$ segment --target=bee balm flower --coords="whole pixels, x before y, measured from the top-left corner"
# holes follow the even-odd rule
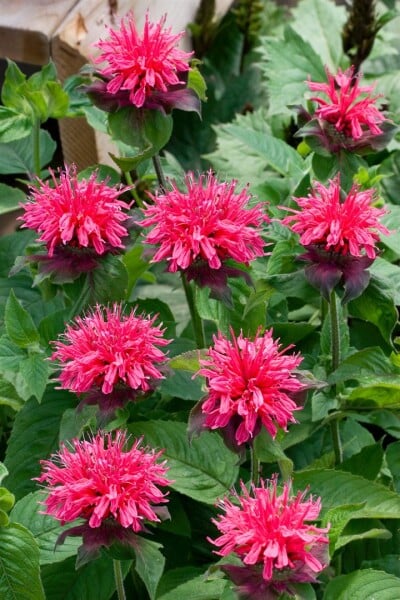
[[[98,433],[93,439],[80,441],[74,438],[69,448],[66,444],[49,460],[41,461],[43,471],[38,481],[45,484],[48,494],[44,502],[45,513],[59,520],[63,524],[82,518],[85,522],[62,533],[57,543],[62,543],[68,535],[83,537],[83,544],[78,555],[78,561],[80,565],[97,556],[101,546],[109,546],[116,540],[135,545],[137,537],[132,533],[140,533],[148,522],[160,522],[160,516],[167,516],[167,510],[159,505],[168,502],[158,486],[167,486],[171,482],[166,478],[167,468],[164,462],[157,462],[162,453],[140,447],[141,440],[136,440],[130,449],[125,448],[127,440],[124,432],[118,430],[115,435]]]
[[[100,107],[111,112],[125,106],[134,106],[138,108],[156,109],[169,111],[173,108],[199,111],[199,99],[193,90],[187,88],[188,73],[190,69],[189,60],[193,53],[187,53],[177,47],[184,33],[172,34],[171,29],[165,28],[165,16],[157,23],[151,23],[147,14],[142,34],[138,33],[132,14],[121,20],[120,29],[109,29],[109,39],[99,41],[95,44],[101,51],[95,62],[105,64],[94,74],[101,79],[88,87],[87,92]]]
[[[134,311],[123,316],[121,306],[116,304],[111,308],[102,309],[97,305],[92,313],[83,318],[77,317],[73,325],[68,325],[62,341],[55,341],[56,350],[51,358],[59,361],[61,369],[60,377],[61,387],[79,394],[88,393],[84,403],[98,404],[103,413],[112,412],[118,407],[124,405],[126,401],[134,399],[138,394],[153,390],[158,380],[164,377],[158,367],[166,361],[166,357],[160,348],[168,344],[169,340],[163,338],[163,330],[154,324],[155,318],[136,316]]]
[[[267,330],[262,335],[259,331],[253,340],[244,337],[242,333],[236,338],[232,331],[232,342],[220,332],[214,339],[214,346],[208,350],[208,356],[200,361],[201,367],[198,373],[206,378],[207,396],[201,403],[201,410],[203,414],[203,428],[220,429],[230,446],[236,447],[253,440],[263,425],[272,437],[276,436],[278,426],[286,431],[288,423],[295,422],[293,412],[299,409],[291,395],[304,391],[304,386],[296,376],[295,371],[303,359],[299,356],[285,353],[287,349],[281,349],[278,342],[272,338],[272,330]]]
[[[227,277],[243,274],[240,270],[225,264],[228,259],[247,265],[256,258],[264,254],[264,243],[261,236],[261,224],[269,219],[263,212],[260,204],[252,207],[248,206],[251,197],[246,189],[236,193],[236,181],[220,183],[210,171],[207,175],[201,175],[197,181],[191,171],[185,178],[186,191],[180,191],[175,183],[172,184],[172,190],[161,195],[150,197],[154,200],[154,205],[148,205],[144,211],[145,217],[140,224],[144,227],[153,227],[143,242],[159,247],[151,261],[156,262],[166,260],[170,272],[183,271],[189,280],[193,279],[201,286],[208,285],[218,296],[218,291],[226,287]]]
[[[237,585],[241,597],[256,600],[271,600],[279,598],[284,592],[292,596],[291,584],[298,582],[316,582],[316,575],[327,566],[328,560],[328,528],[319,528],[309,522],[317,520],[321,509],[320,499],[305,498],[306,492],[299,492],[296,496],[292,496],[290,483],[284,484],[280,494],[278,490],[276,477],[269,481],[262,481],[260,487],[252,486],[250,493],[242,483],[242,495],[235,495],[233,502],[227,498],[219,502],[219,506],[225,513],[212,520],[221,534],[217,539],[209,541],[219,548],[217,554],[224,557],[234,552],[241,560],[244,566],[224,565],[223,569]]]
[[[339,175],[326,186],[318,182],[314,183],[312,191],[307,197],[294,198],[300,209],[289,209],[293,214],[284,218],[281,222],[300,235],[300,242],[308,252],[300,257],[313,264],[306,267],[306,274],[311,284],[318,288],[327,299],[333,288],[343,280],[345,289],[344,301],[355,298],[362,293],[369,281],[369,275],[366,270],[376,257],[376,245],[379,240],[379,232],[389,234],[388,230],[378,220],[387,211],[373,207],[374,189],[361,191],[355,184],[347,194],[342,197]]]

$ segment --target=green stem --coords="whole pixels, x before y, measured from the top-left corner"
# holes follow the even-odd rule
[[[123,582],[123,577],[122,573],[121,564],[119,560],[113,560],[114,577],[115,579],[118,600],[126,600],[126,597]]]
[[[157,154],[152,157],[153,164],[157,177],[160,189],[162,193],[165,193],[167,186],[166,179],[165,179],[161,164],[160,158],[158,154]]]
[[[250,448],[250,456],[251,478],[251,482],[256,488],[259,484],[260,474],[260,462],[257,458],[253,445],[251,445]]]
[[[332,366],[332,373],[339,367],[341,350],[340,347],[340,333],[336,295],[334,290],[332,290],[329,303],[331,327],[331,344]],[[339,420],[336,418],[331,421],[331,434],[336,464],[339,464],[343,462],[343,451],[340,437]]]
[[[133,181],[131,175],[129,171],[124,171],[124,176],[127,183],[130,187],[131,187],[130,192],[136,204],[139,208],[143,208],[143,202],[138,194],[136,190],[136,186]]]
[[[33,150],[33,162],[34,172],[37,177],[40,177],[41,170],[40,151],[40,120],[36,118],[33,128],[32,136]]]
[[[187,280],[185,273],[181,271],[181,277],[184,290],[188,306],[192,321],[192,325],[194,330],[196,344],[199,349],[205,348],[205,340],[204,336],[203,323],[201,318],[197,310],[195,305],[193,292],[192,288],[190,284]]]

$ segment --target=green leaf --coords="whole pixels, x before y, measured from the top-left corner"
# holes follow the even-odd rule
[[[183,568],[168,571],[161,580],[160,585],[160,590],[167,589],[156,596],[158,600],[214,600],[219,599],[224,590],[226,584],[226,580],[221,578],[208,579],[204,573],[193,578],[194,568]]]
[[[115,591],[115,584],[112,561],[108,556],[104,556],[89,563],[78,569],[75,568],[75,558],[70,558],[61,563],[52,565],[47,565],[42,568],[42,580],[46,595],[46,600],[110,600]],[[124,578],[131,567],[132,561],[120,561]]]
[[[157,448],[165,448],[163,456],[167,461],[169,468],[168,477],[175,482],[171,484],[172,488],[190,497],[205,503],[213,504],[216,499],[228,491],[237,479],[238,473],[238,463],[237,456],[226,448],[221,438],[217,433],[205,431],[189,445],[186,424],[180,422],[164,421],[137,422],[129,426],[130,432],[137,437],[144,435],[145,443]]]
[[[14,291],[12,289],[6,304],[5,313],[5,324],[7,333],[10,339],[18,346],[22,348],[27,348],[39,342],[39,334],[30,315],[23,307],[15,295]]]
[[[9,526],[0,528],[0,597],[5,599],[22,600],[45,600],[43,589],[40,579],[39,564],[39,550],[36,541],[30,532],[21,525],[12,523]]]
[[[14,424],[8,443],[5,461],[9,474],[5,481],[6,486],[14,493],[17,499],[36,489],[36,483],[31,479],[40,475],[40,460],[44,459],[59,448],[58,434],[61,418],[65,410],[76,405],[76,400],[73,395],[63,391],[51,389],[45,392],[41,405],[37,403],[36,399],[32,399],[27,402],[16,416]]]
[[[32,131],[32,120],[23,114],[2,106],[0,106],[0,141],[1,145],[7,144],[27,137]]]
[[[193,379],[193,372],[184,370],[178,370],[169,375],[161,383],[159,389],[162,395],[180,398],[184,400],[195,401],[199,400],[204,396],[204,392],[202,388],[202,382],[201,378]]]
[[[337,550],[352,542],[359,540],[374,539],[385,539],[383,540],[391,539],[392,535],[390,531],[384,527],[380,521],[376,519],[361,519],[359,520],[353,520],[346,525],[337,542],[335,548]]]
[[[6,185],[7,184],[0,183],[0,215],[15,211],[20,208],[20,204],[25,201],[25,195],[22,191],[17,188]]]
[[[36,353],[32,353],[21,362],[19,371],[31,393],[40,403],[47,385],[49,376],[49,369],[47,357],[43,354]]]
[[[121,176],[119,172],[115,169],[107,165],[103,164],[96,164],[88,167],[79,172],[77,176],[78,180],[89,179],[91,175],[95,172],[96,174],[96,180],[100,182],[107,180],[108,185],[115,186],[121,183]]]
[[[201,100],[205,102],[207,101],[207,97],[206,93],[207,89],[207,85],[203,77],[198,68],[195,67],[190,69],[188,79],[188,88],[193,89]]]
[[[340,64],[343,53],[341,45],[337,43],[341,38],[343,26],[346,20],[347,14],[344,6],[338,6],[328,0],[303,0],[293,9],[292,14],[294,21],[292,24],[293,29],[307,42],[311,45],[324,64],[327,65],[335,74]]]
[[[381,600],[398,600],[400,587],[400,579],[390,574],[381,571],[369,569],[355,571],[347,575],[343,575],[335,578],[329,582],[326,588],[323,600],[371,600],[375,598]]]
[[[309,43],[305,42],[291,27],[286,27],[283,39],[266,38],[262,43],[261,50],[263,57],[267,61],[262,67],[268,80],[269,106],[269,112],[271,116],[290,112],[287,107],[291,105],[302,104],[307,90],[306,81],[309,77],[313,81],[321,82],[327,80],[322,60]]]
[[[353,317],[357,317],[374,324],[377,327],[385,341],[390,343],[392,332],[397,322],[398,317],[396,308],[393,297],[393,293],[390,285],[381,279],[372,276],[368,286],[361,296],[349,303],[349,311]]]
[[[303,490],[308,486],[313,494],[321,497],[324,510],[343,505],[343,498],[349,504],[363,504],[362,508],[353,516],[357,518],[379,518],[396,519],[400,518],[400,496],[382,485],[353,474],[336,470],[311,469],[295,473],[294,480],[296,489]]]
[[[341,464],[341,470],[347,471],[357,475],[361,475],[365,478],[374,481],[380,472],[382,465],[384,453],[382,446],[378,443],[363,447],[360,452],[355,454]]]
[[[33,157],[33,144],[32,137],[26,138],[31,131],[29,130],[25,135],[26,139],[20,140],[15,137],[8,141],[10,143],[0,143],[0,174],[18,174],[35,173]],[[52,160],[57,145],[50,135],[47,131],[41,130],[39,135],[40,151],[40,163],[41,169]],[[0,142],[3,141],[0,135]]]
[[[398,225],[400,221],[400,206],[396,206],[392,204],[387,205],[388,214],[382,216],[380,220],[390,231],[390,235],[380,235],[381,241],[385,246],[389,248],[399,256],[400,256],[400,231]]]
[[[81,409],[77,410],[76,408],[67,409],[64,413],[61,419],[59,437],[60,443],[76,438],[80,439],[84,431],[88,429],[92,431],[96,429],[97,422],[96,418],[97,410],[96,406],[85,405]]]
[[[20,397],[12,384],[1,376],[0,377],[0,405],[8,406],[14,411],[18,412],[23,405],[23,401]]]
[[[395,490],[400,494],[400,441],[398,441],[389,445],[386,450],[386,459],[387,465],[393,477],[393,481]]]
[[[8,475],[8,471],[4,464],[1,461],[0,463],[0,483],[2,482],[4,478]]]
[[[133,247],[124,254],[122,259],[127,271],[128,275],[128,287],[127,292],[129,298],[136,283],[143,274],[147,271],[150,266],[148,262],[142,258],[143,249],[143,245],[139,245]]]
[[[157,543],[138,536],[137,544],[136,542],[134,549],[136,558],[135,565],[135,569],[138,574],[144,583],[149,594],[151,600],[155,600],[157,587],[164,570],[165,562],[165,558],[159,549],[163,546]]]
[[[200,368],[200,359],[205,357],[207,351],[203,350],[193,350],[175,356],[169,360],[169,365],[172,369],[181,370],[185,370],[189,371],[193,373],[197,372]]]
[[[56,547],[56,543],[59,536],[62,532],[71,527],[71,523],[67,523],[62,527],[59,521],[51,516],[43,514],[39,511],[45,509],[40,507],[45,497],[45,492],[40,490],[33,493],[28,494],[16,503],[10,514],[11,520],[21,524],[28,529],[34,536],[40,551],[40,558],[39,560],[41,565],[52,563],[60,562],[71,556],[75,556],[78,548],[81,544],[81,538],[67,536],[63,544]]]
[[[284,141],[261,132],[249,130],[242,126],[234,124],[220,125],[220,130],[238,140],[253,153],[262,157],[269,166],[283,176],[292,176],[298,181],[302,178],[305,168],[304,162],[300,155],[290,146]]]
[[[328,381],[330,384],[343,382],[351,379],[358,380],[364,376],[372,374],[381,375],[392,374],[394,370],[392,364],[380,347],[369,347],[354,353],[344,359],[336,371],[330,375]]]
[[[3,104],[8,107],[17,108],[19,107],[14,104],[19,95],[19,91],[22,85],[24,85],[26,81],[26,75],[22,72],[14,61],[7,60],[7,67],[5,72],[3,84],[1,92],[1,99]]]
[[[120,257],[109,254],[102,260],[99,266],[91,273],[91,285],[92,289],[91,302],[94,303],[105,304],[117,301],[124,300],[126,297],[128,282],[128,275],[125,266]]]

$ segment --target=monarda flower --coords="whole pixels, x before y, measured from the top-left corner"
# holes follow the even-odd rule
[[[359,76],[354,74],[354,70],[352,66],[343,72],[339,69],[337,74],[333,75],[326,69],[328,83],[321,83],[309,81],[307,83],[311,91],[323,94],[314,96],[310,99],[316,103],[317,107],[313,115],[309,115],[304,109],[300,110],[300,119],[307,122],[297,135],[309,138],[313,147],[313,139],[328,153],[336,153],[342,150],[359,153],[382,150],[392,137],[393,127],[376,105],[379,95],[373,95],[374,85],[362,87],[359,83]]]
[[[124,316],[121,305],[116,304],[111,308],[102,308],[97,305],[93,312],[82,318],[78,316],[73,324],[68,325],[61,341],[54,342],[56,349],[50,359],[58,361],[61,369],[59,377],[62,388],[76,393],[85,395],[82,404],[98,404],[101,415],[106,416],[127,402],[154,390],[157,384],[163,377],[160,367],[166,360],[166,355],[159,349],[171,342],[163,337],[163,329],[154,325],[155,317],[137,316],[134,310]]]
[[[97,173],[93,172],[88,179],[78,179],[75,165],[60,172],[59,180],[56,179],[55,173],[51,171],[52,183],[39,180],[40,187],[30,186],[31,200],[23,205],[24,213],[20,218],[23,222],[22,226],[36,231],[41,235],[37,240],[47,245],[47,255],[35,255],[28,258],[38,261],[43,272],[55,273],[56,280],[72,280],[82,273],[90,271],[98,266],[100,258],[108,253],[115,253],[124,248],[123,238],[129,235],[125,225],[128,218],[126,211],[131,206],[118,197],[129,188],[108,186],[105,182],[96,181]]]
[[[296,594],[291,584],[316,581],[316,575],[328,565],[328,528],[319,528],[310,523],[318,519],[321,508],[320,499],[306,498],[306,491],[292,496],[291,483],[285,483],[279,492],[276,476],[269,481],[261,481],[260,487],[252,486],[250,493],[242,482],[242,495],[235,494],[232,500],[226,498],[219,502],[219,506],[225,513],[212,520],[221,534],[216,540],[208,540],[220,549],[216,553],[224,557],[233,554],[239,557],[243,566],[227,564],[221,567],[237,586],[239,597],[244,600],[275,600],[285,593],[291,596]]]
[[[82,519],[83,523],[63,531],[56,544],[62,544],[67,536],[82,536],[83,543],[78,552],[78,566],[98,556],[101,546],[109,547],[112,543],[118,541],[135,547],[139,542],[136,534],[146,530],[146,524],[158,522],[169,516],[166,508],[158,505],[167,503],[166,494],[157,486],[168,486],[171,482],[166,478],[167,468],[165,462],[157,462],[162,453],[140,447],[141,440],[136,440],[130,448],[126,448],[127,440],[125,433],[118,430],[114,435],[110,433],[105,434],[99,433],[90,440],[74,440],[68,445],[62,445],[61,449],[48,460],[41,460],[42,474],[37,480],[46,485],[47,496],[43,503],[45,507],[45,514],[53,516],[63,524]]]
[[[354,184],[347,195],[343,194],[340,187],[340,177],[338,176],[326,187],[318,182],[314,183],[311,193],[306,197],[294,198],[301,210],[287,209],[294,214],[284,218],[281,222],[300,235],[300,242],[305,248],[307,252],[299,257],[310,263],[305,270],[307,278],[312,285],[318,289],[325,298],[329,300],[330,293],[339,284],[344,285],[343,303],[353,299],[360,295],[368,284],[370,275],[367,269],[376,257],[376,244],[379,240],[379,232],[387,235],[391,233],[378,220],[387,211],[373,207],[374,189],[361,190]]]
[[[119,29],[109,29],[109,39],[99,41],[95,44],[100,50],[100,54],[95,59],[95,63],[101,63],[105,65],[93,74],[100,79],[85,89],[97,106],[110,112],[126,106],[133,106],[139,109],[156,109],[169,113],[173,108],[200,111],[199,99],[195,92],[187,87],[188,74],[190,70],[189,60],[193,53],[187,53],[177,47],[184,33],[172,34],[171,29],[165,27],[166,15],[157,23],[151,23],[147,14],[142,34],[138,33],[132,13],[122,20]]]
[[[220,183],[210,171],[207,175],[202,175],[196,180],[193,173],[189,172],[185,178],[186,191],[180,191],[175,183],[172,183],[172,190],[156,196],[149,194],[155,204],[146,206],[144,219],[139,223],[142,227],[153,227],[143,241],[158,247],[151,262],[168,261],[168,271],[175,272],[180,271],[184,272],[188,280],[195,280],[199,286],[209,286],[216,297],[222,297],[227,289],[227,277],[244,275],[244,271],[226,263],[231,260],[246,266],[255,258],[264,255],[264,242],[261,236],[261,227],[264,222],[269,220],[262,210],[261,203],[249,208],[250,195],[246,189],[236,193],[236,181]]]
[[[295,422],[293,413],[300,408],[293,399],[306,389],[295,372],[302,360],[301,356],[285,353],[289,348],[281,349],[278,341],[273,339],[271,329],[263,333],[259,331],[253,340],[244,337],[242,333],[237,337],[231,332],[232,341],[228,339],[220,332],[214,338],[214,345],[208,350],[206,358],[200,360],[201,367],[197,374],[206,377],[207,395],[193,411],[188,430],[197,432],[204,428],[220,430],[228,446],[237,451],[247,442],[251,444],[263,425],[274,439],[279,427],[286,430],[288,423]]]

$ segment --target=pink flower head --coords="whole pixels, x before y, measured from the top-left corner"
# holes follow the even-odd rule
[[[126,228],[122,223],[129,217],[122,211],[129,209],[129,204],[117,198],[129,188],[111,187],[105,183],[96,181],[97,173],[92,173],[89,179],[78,180],[76,167],[72,166],[61,172],[59,181],[56,180],[54,172],[51,172],[54,187],[48,182],[39,181],[40,187],[30,187],[32,200],[23,205],[25,213],[21,218],[24,222],[23,226],[34,230],[41,234],[39,241],[46,243],[49,257],[52,257],[56,249],[65,246],[78,250],[92,251],[93,254],[101,255],[114,248],[125,248],[121,239],[129,234]]]
[[[162,453],[140,447],[141,440],[136,440],[130,449],[125,448],[127,440],[125,432],[117,431],[115,436],[99,433],[90,440],[73,440],[70,447],[63,445],[58,453],[54,454],[50,460],[41,460],[42,473],[38,481],[46,484],[48,495],[44,503],[45,513],[54,517],[64,524],[79,518],[85,520],[84,524],[70,529],[63,533],[57,543],[62,543],[67,535],[82,535],[86,551],[95,555],[101,545],[109,545],[117,539],[127,542],[134,539],[129,532],[140,532],[145,530],[145,522],[160,522],[160,504],[167,502],[165,495],[157,486],[166,486],[171,483],[166,476],[167,469],[165,462],[159,463],[158,459]]]
[[[341,149],[356,152],[364,152],[370,150],[380,150],[386,146],[395,129],[377,107],[376,102],[381,96],[372,94],[375,86],[360,86],[359,81],[359,76],[354,74],[354,67],[350,68],[343,72],[339,69],[337,75],[333,75],[326,69],[328,83],[323,83],[308,81],[307,84],[311,91],[320,93],[326,97],[314,96],[310,99],[319,105],[311,117],[306,111],[300,111],[300,116],[308,122],[302,130],[300,130],[299,135],[319,138],[321,145],[330,152],[337,152]]]
[[[227,273],[223,265],[228,258],[246,265],[251,261],[264,254],[264,243],[261,236],[261,224],[269,220],[263,212],[261,204],[252,207],[248,206],[251,197],[246,188],[236,193],[236,181],[220,183],[210,171],[207,175],[201,175],[196,182],[193,173],[189,172],[185,178],[186,191],[180,191],[175,183],[172,183],[172,190],[157,196],[150,195],[155,204],[146,206],[144,219],[140,224],[145,227],[154,226],[144,239],[144,243],[157,245],[158,249],[151,262],[168,261],[168,270],[172,272],[185,271],[189,280],[194,279],[201,285],[209,285],[212,280],[218,278],[218,270],[226,282],[226,276],[235,275],[233,270]]]
[[[104,110],[114,110],[123,106],[133,105],[138,108],[158,108],[162,110],[175,107],[188,110],[197,110],[198,97],[191,90],[186,88],[190,66],[188,62],[193,52],[188,53],[176,47],[185,33],[172,34],[171,29],[165,28],[166,15],[157,23],[150,23],[147,13],[142,34],[137,31],[133,16],[129,14],[125,19],[121,19],[120,30],[109,29],[109,39],[99,41],[95,44],[101,51],[100,55],[95,59],[95,63],[106,63],[96,74],[101,80],[86,90],[104,103]],[[197,98],[196,106],[188,106],[194,103],[192,96]]]
[[[302,257],[319,264],[312,274],[318,278],[312,284],[322,284],[327,295],[343,276],[347,287],[348,299],[356,297],[362,290],[359,285],[369,282],[364,280],[366,275],[365,270],[376,258],[376,244],[379,240],[379,232],[386,234],[391,233],[379,222],[379,218],[387,211],[373,207],[374,189],[361,190],[354,184],[348,194],[343,197],[340,185],[340,177],[331,180],[328,187],[318,182],[314,183],[312,191],[307,197],[294,198],[301,210],[289,209],[293,214],[284,218],[281,222],[300,235],[300,242],[309,252]],[[319,276],[323,276],[324,281],[319,282]]]
[[[242,495],[235,494],[234,501],[226,498],[219,502],[219,507],[226,513],[213,520],[221,535],[216,540],[210,540],[218,549],[217,554],[224,556],[234,553],[242,560],[244,567],[224,565],[224,570],[240,585],[239,590],[245,593],[245,597],[269,599],[277,598],[284,592],[291,594],[290,582],[315,582],[315,575],[324,569],[328,562],[328,528],[319,528],[309,523],[318,519],[321,508],[320,499],[305,498],[307,492],[299,492],[296,496],[292,495],[290,483],[284,483],[281,494],[279,493],[276,476],[269,481],[261,481],[260,487],[252,486],[250,493],[241,483]]]
[[[233,447],[242,445],[255,437],[263,424],[272,437],[276,436],[278,426],[286,430],[288,422],[295,422],[293,412],[299,409],[290,395],[303,391],[304,387],[294,372],[302,361],[301,356],[285,353],[288,348],[281,350],[278,341],[273,339],[271,329],[262,333],[258,332],[253,340],[244,337],[242,333],[237,337],[231,331],[232,341],[228,340],[220,331],[214,339],[214,346],[208,350],[207,358],[200,360],[201,368],[197,374],[207,378],[207,395],[200,407],[205,418],[202,426],[212,429],[222,429]]]
[[[98,306],[84,318],[77,317],[72,325],[68,325],[62,341],[55,341],[56,350],[50,359],[60,361],[61,373],[59,377],[62,389],[68,389],[76,393],[89,392],[89,403],[97,402],[102,407],[112,409],[135,397],[138,393],[152,390],[159,379],[164,378],[158,366],[166,361],[166,355],[159,349],[171,342],[163,337],[163,330],[154,324],[155,317],[136,316],[135,310],[123,316],[121,306],[116,304],[111,308],[102,309]]]

